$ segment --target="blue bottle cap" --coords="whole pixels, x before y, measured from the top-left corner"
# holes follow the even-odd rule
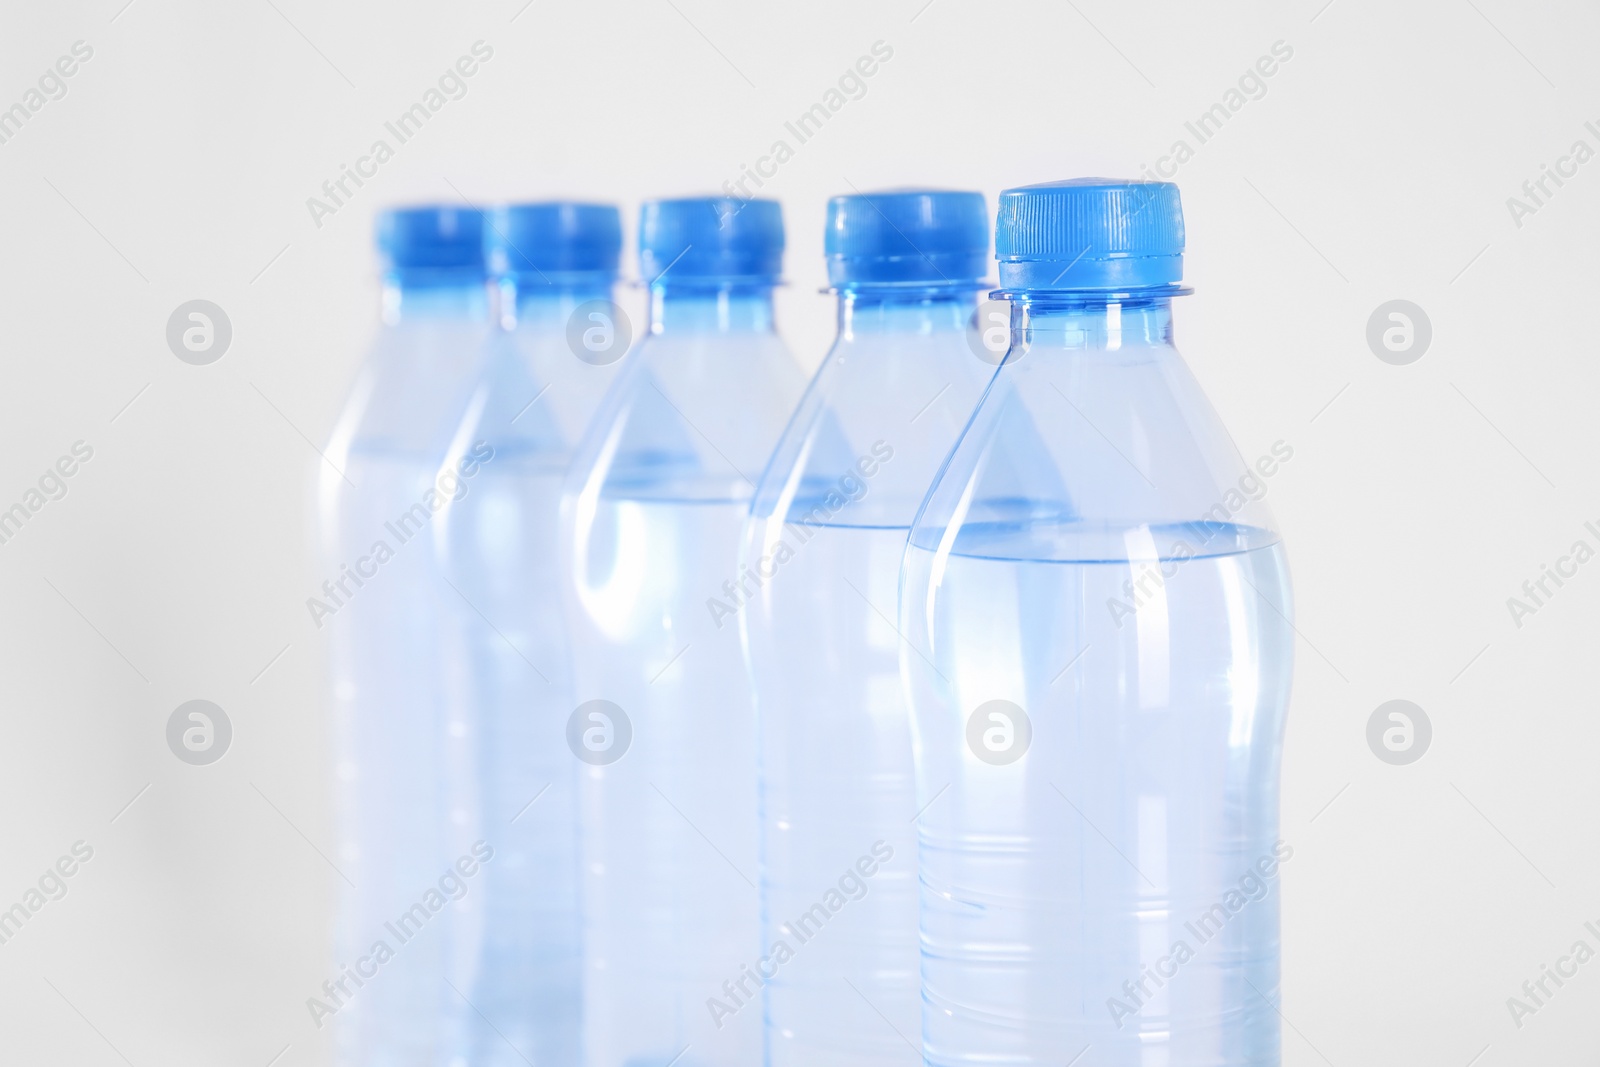
[[[1000,195],[995,238],[1001,290],[1127,290],[1180,285],[1185,234],[1178,187],[1174,183],[1083,178],[1008,189]]]
[[[557,201],[508,205],[494,209],[489,215],[483,241],[490,271],[497,275],[528,273],[558,280],[562,276],[590,274],[614,278],[618,269],[622,242],[620,214],[614,205]]]
[[[387,271],[393,273],[483,275],[484,266],[482,213],[475,209],[440,204],[385,210],[377,219],[377,244]]]
[[[828,204],[824,246],[831,285],[843,288],[861,284],[915,283],[977,287],[987,271],[989,224],[986,201],[979,192],[902,189],[863,194],[835,196]]]
[[[774,200],[706,197],[648,201],[642,206],[639,237],[641,273],[647,284],[693,282],[775,284],[780,276],[785,239],[780,204]]]

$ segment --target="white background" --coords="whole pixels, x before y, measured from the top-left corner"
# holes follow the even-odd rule
[[[829,194],[913,183],[984,190],[1093,173],[1130,177],[1159,157],[1278,40],[1294,55],[1180,170],[1194,295],[1177,306],[1178,340],[1247,458],[1286,440],[1296,452],[1269,489],[1294,565],[1301,639],[1284,774],[1285,1060],[1289,1065],[1571,1065],[1600,1063],[1600,959],[1590,963],[1519,1029],[1505,1001],[1600,921],[1595,643],[1600,562],[1591,562],[1518,629],[1505,602],[1600,519],[1593,446],[1599,378],[1591,329],[1600,162],[1591,162],[1518,227],[1505,202],[1600,120],[1593,5],[1492,0],[1305,0],[1227,4],[815,2],[782,6],[717,0],[311,4],[303,0],[120,0],[26,5],[10,0],[0,32],[0,108],[16,101],[78,39],[95,54],[1,151],[0,509],[14,503],[78,439],[95,449],[69,488],[0,549],[0,907],[9,906],[80,838],[95,855],[0,953],[0,1059],[7,1063],[294,1066],[327,1062],[328,1046],[303,1006],[330,972],[324,945],[334,888],[320,638],[308,619],[307,482],[377,313],[371,216],[396,201],[570,197],[617,200],[631,225],[641,198],[712,191],[753,161],[879,39],[894,56],[766,187],[785,202],[791,245],[780,323],[808,368],[821,358],[833,326],[820,257],[823,202]],[[494,57],[336,216],[315,227],[305,203],[480,38]],[[163,739],[168,714],[193,697],[217,701],[234,721],[233,749],[209,768],[180,764]],[[233,321],[232,348],[213,366],[186,366],[165,345],[167,315],[191,298],[215,300]],[[1364,340],[1368,315],[1395,297],[1416,301],[1433,321],[1432,347],[1409,367],[1380,363]],[[1422,705],[1436,734],[1420,763],[1389,767],[1367,748],[1367,717],[1394,697]]]

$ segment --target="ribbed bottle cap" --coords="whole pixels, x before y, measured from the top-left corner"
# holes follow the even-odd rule
[[[377,223],[377,245],[389,272],[414,272],[482,274],[484,269],[483,218],[479,210],[454,206],[430,205],[386,210],[380,214]]]
[[[1000,195],[995,240],[1001,289],[1008,290],[1123,290],[1173,285],[1181,281],[1185,234],[1178,187],[1174,183],[1082,178],[1010,189]]]
[[[611,205],[557,201],[508,205],[492,210],[484,237],[489,268],[494,274],[531,273],[546,275],[596,274],[614,277],[618,268],[622,241],[620,215],[616,207]]]
[[[832,286],[905,283],[976,285],[986,274],[990,224],[985,199],[979,192],[903,189],[833,197],[828,204],[824,247]]]
[[[648,201],[642,206],[639,237],[641,274],[648,284],[698,281],[775,283],[780,276],[785,239],[780,203],[771,200],[707,197]]]

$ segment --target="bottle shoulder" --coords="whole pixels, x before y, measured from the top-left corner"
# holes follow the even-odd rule
[[[1168,344],[1113,350],[1015,352],[996,375],[967,428],[929,492],[912,534],[913,545],[961,554],[1085,562],[1169,551],[1148,544],[1153,532],[1196,553],[1246,551],[1279,541],[1265,501],[1273,481],[1293,456],[1293,445],[1279,440],[1249,460],[1242,456],[1179,354]]]
[[[819,506],[833,524],[907,527],[939,465],[956,441],[994,369],[972,353],[961,334],[949,331],[931,336],[878,334],[837,340],[824,359],[778,443],[758,489],[752,512],[759,518],[777,517],[784,521],[815,521]],[[848,506],[838,507],[842,493]]]
[[[648,335],[627,358],[577,447],[569,480],[569,491],[686,500],[748,499],[786,421],[800,397],[805,380],[788,349],[776,335],[759,333],[747,335]]]
[[[498,333],[486,342],[483,356],[474,375],[471,391],[472,399],[454,436],[453,446],[478,441],[488,443],[506,458],[566,463],[617,374],[617,366],[586,361],[574,355],[564,334],[526,330]]]
[[[490,333],[487,323],[469,319],[438,319],[383,327],[369,346],[343,404],[330,443],[330,450],[346,454],[403,457],[419,460],[440,455],[468,402]]]

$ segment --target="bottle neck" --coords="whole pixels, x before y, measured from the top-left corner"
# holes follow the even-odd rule
[[[1112,300],[1086,293],[1023,293],[1014,298],[1011,307],[1011,343],[1014,350],[1031,352],[1057,349],[1114,351],[1125,348],[1173,345],[1171,302],[1169,296]]]
[[[650,289],[650,333],[655,334],[678,333],[771,333],[774,329],[772,285],[731,284],[719,286],[712,283],[703,286],[655,285]]]
[[[922,335],[962,331],[968,326],[977,302],[977,292],[971,289],[929,288],[908,289],[904,286],[863,286],[838,292],[838,328],[840,341],[850,341],[858,337],[892,333]]]
[[[490,310],[490,295],[484,279],[478,275],[416,278],[392,274],[384,278],[382,286],[382,321],[389,327],[423,320],[460,319],[487,322]]]
[[[494,286],[499,322],[503,329],[564,330],[573,312],[578,306],[591,301],[611,301],[614,279],[607,275],[598,275],[568,278],[510,275],[498,279]]]

